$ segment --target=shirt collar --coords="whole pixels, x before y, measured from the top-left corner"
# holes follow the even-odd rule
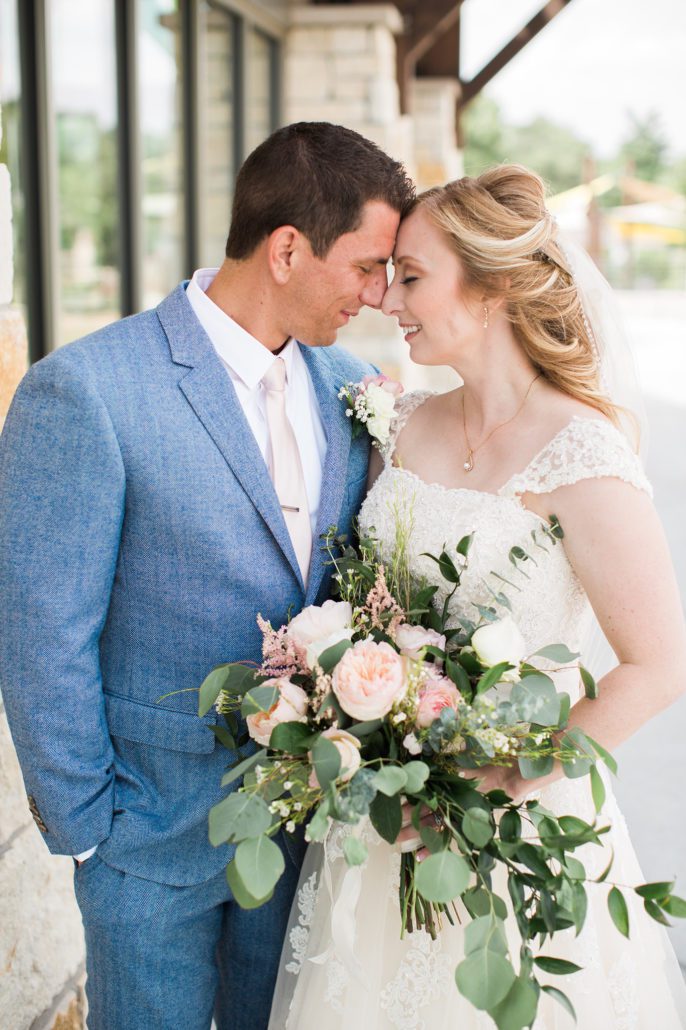
[[[218,268],[204,268],[196,271],[188,285],[186,295],[202,327],[222,360],[237,377],[251,390],[256,388],[273,363],[277,356],[283,358],[286,368],[287,383],[291,383],[296,357],[299,353],[294,339],[290,339],[279,355],[275,355],[213,302],[205,293],[218,273]]]

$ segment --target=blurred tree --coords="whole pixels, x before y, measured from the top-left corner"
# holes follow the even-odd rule
[[[469,175],[477,175],[486,168],[494,164],[501,163],[504,159],[504,127],[499,107],[495,101],[481,93],[467,108],[463,116],[463,126],[465,138],[464,159],[465,172]]]
[[[667,165],[668,144],[657,112],[652,111],[642,117],[629,113],[632,126],[632,132],[622,145],[619,156],[625,168],[629,164],[633,170],[629,173],[642,180],[653,182],[661,180]]]
[[[463,124],[465,135],[464,161],[467,174],[476,175],[490,165],[503,162],[516,162],[531,168],[544,178],[552,194],[574,187],[583,181],[584,158],[591,152],[588,144],[576,136],[573,131],[540,117],[528,124],[519,126],[504,125],[499,107],[492,98],[481,94],[465,111]]]

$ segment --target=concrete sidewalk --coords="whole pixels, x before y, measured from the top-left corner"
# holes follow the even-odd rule
[[[626,324],[634,340],[639,375],[647,397],[650,426],[648,472],[655,490],[655,502],[665,527],[682,596],[682,604],[686,604],[686,294],[633,294],[621,297]],[[686,897],[686,765],[686,696],[645,726],[617,751],[619,774],[616,791],[647,881],[677,877],[677,894]],[[671,936],[682,967],[686,972],[686,921],[676,921]],[[686,670],[675,670],[683,679]]]

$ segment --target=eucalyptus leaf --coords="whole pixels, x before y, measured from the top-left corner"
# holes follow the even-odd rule
[[[261,761],[265,759],[267,751],[264,747],[229,769],[222,779],[221,785],[226,786],[244,775],[248,772]]]
[[[314,739],[315,735],[306,723],[294,721],[277,724],[272,731],[269,742],[269,747],[274,750],[282,751],[294,755],[307,753]]]
[[[634,888],[635,892],[641,897],[659,901],[666,898],[670,895],[676,881],[664,881],[662,882],[655,882],[643,884]]]
[[[662,907],[656,902],[656,901],[646,898],[644,901],[644,907],[647,913],[656,921],[667,927],[671,927],[672,925],[666,917]]]
[[[374,775],[373,785],[377,790],[390,797],[397,794],[406,787],[407,777],[402,766],[385,765]]]
[[[466,861],[460,856],[449,850],[444,850],[439,853],[431,855],[420,863],[416,873],[415,880],[417,889],[426,901],[446,904],[462,894],[469,884],[470,876],[470,869]]]
[[[551,997],[555,999],[569,1014],[576,1022],[576,1012],[571,1001],[564,992],[553,986],[549,985],[542,985],[541,989]]]
[[[456,547],[456,552],[466,558],[473,541],[475,534],[472,533],[461,538]]]
[[[462,821],[462,830],[464,834],[472,844],[479,848],[483,847],[493,838],[493,830],[489,815],[483,808],[471,808],[466,811]]]
[[[248,893],[257,899],[264,897],[271,893],[285,868],[284,856],[278,845],[265,834],[258,837],[244,840],[237,847],[234,859],[236,870]]]
[[[241,908],[248,910],[257,908],[269,901],[273,895],[273,891],[260,899],[255,899],[247,890],[243,884],[236,867],[235,860],[232,860],[226,868],[226,878],[234,899]]]
[[[311,749],[312,759],[319,784],[323,790],[327,790],[330,784],[334,783],[341,770],[341,760],[340,753],[333,742],[328,738],[321,735],[314,742]]]
[[[535,652],[534,656],[542,657],[561,664],[567,664],[574,661],[581,656],[580,654],[569,650],[566,645],[560,643],[549,645]]]
[[[349,866],[355,866],[363,864],[366,860],[368,856],[368,851],[364,842],[353,835],[348,835],[343,842],[343,850],[346,861]]]
[[[208,727],[213,733],[218,741],[228,750],[232,752],[237,751],[237,746],[236,741],[233,735],[227,727],[220,725],[212,725]]]
[[[272,818],[267,805],[260,797],[238,791],[231,794],[210,809],[209,818],[209,840],[214,847],[228,841],[237,842],[250,837],[258,837],[271,826]]]
[[[536,988],[526,977],[520,975],[514,982],[506,995],[500,1003],[494,1007],[489,1009],[489,1014],[496,1024],[498,1030],[521,1030],[532,1025],[536,1015],[538,1004],[538,996]]]
[[[379,835],[389,843],[394,844],[402,825],[402,819],[401,804],[399,794],[389,797],[382,793],[378,793],[370,805],[369,813],[372,824]]]
[[[569,975],[579,971],[583,968],[572,961],[546,956],[537,956],[534,960],[535,964],[546,972],[557,975]]]
[[[255,714],[267,712],[277,703],[279,696],[279,692],[277,686],[259,686],[254,687],[245,694],[241,706],[241,714],[245,717]]]
[[[598,686],[593,676],[584,666],[580,665],[579,669],[585,693],[586,698],[591,699],[597,699],[598,695]]]
[[[351,640],[345,639],[324,650],[317,659],[317,663],[324,673],[330,673],[340,661],[344,654],[348,650],[353,646]]]
[[[625,937],[629,938],[629,916],[628,909],[625,898],[619,888],[613,886],[609,893],[607,902],[610,915],[616,927]]]
[[[617,775],[618,767],[616,761],[609,751],[608,751],[595,740],[587,734],[585,734],[587,740],[593,748],[613,774]]]
[[[590,769],[591,787],[594,804],[596,812],[600,813],[606,798],[606,791],[604,783],[596,765],[592,765]]]
[[[199,689],[198,708],[198,716],[203,717],[212,708],[229,677],[229,669],[232,667],[228,664],[221,664],[213,669],[204,680]]]
[[[465,938],[464,947],[465,956],[484,948],[506,955],[508,950],[505,928],[503,922],[489,914],[474,919],[466,927],[464,933]]]
[[[347,729],[348,732],[359,739],[363,739],[375,732],[383,725],[383,719],[374,719],[350,725]]]
[[[558,724],[560,713],[561,703],[552,679],[543,673],[538,672],[524,677],[515,684],[511,692],[511,701],[516,704],[522,713],[523,720],[545,725],[553,726]]]
[[[421,761],[410,761],[404,765],[403,769],[406,777],[406,784],[405,789],[407,794],[412,795],[418,793],[422,788],[426,782],[430,773],[430,769],[428,765]]]
[[[484,948],[468,956],[457,967],[455,977],[458,988],[464,997],[480,1010],[490,1010],[505,998],[516,978],[512,965],[504,956],[494,951]]]
[[[531,780],[548,774],[552,769],[554,765],[554,759],[552,755],[535,758],[531,758],[523,756],[518,758],[518,766],[520,774],[524,779]]]
[[[317,808],[307,825],[305,833],[306,840],[311,841],[322,841],[325,837],[328,831],[329,825],[329,802],[326,798]]]
[[[674,895],[670,895],[669,897],[659,902],[660,907],[671,916],[677,918],[686,918],[686,900]]]
[[[512,664],[506,661],[503,661],[489,668],[479,679],[476,685],[476,692],[477,696],[484,693],[500,682],[504,673],[514,668]]]

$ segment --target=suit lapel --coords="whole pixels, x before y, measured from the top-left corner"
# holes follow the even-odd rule
[[[219,450],[279,545],[301,585],[302,579],[293,547],[268,470],[253,434],[246,420],[231,380],[206,334],[198,322],[185,296],[184,286],[180,286],[159,305],[157,312],[168,339],[173,362],[190,368],[180,381],[179,386],[196,415]]]
[[[338,522],[347,483],[347,470],[351,439],[351,420],[345,417],[345,405],[338,398],[338,392],[343,383],[342,378],[335,373],[331,366],[331,360],[325,350],[299,344],[314,387],[327,440],[327,446],[323,468],[320,507],[314,541],[305,605],[313,604],[323,577],[326,557],[321,549],[320,535]]]

